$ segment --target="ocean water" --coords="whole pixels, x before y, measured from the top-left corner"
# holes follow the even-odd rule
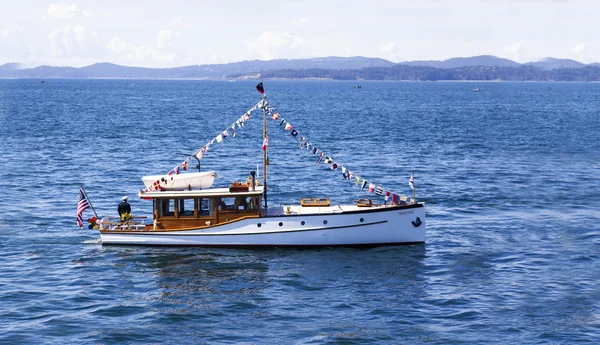
[[[415,172],[417,198],[427,204],[427,241],[423,245],[361,249],[344,248],[247,250],[243,249],[124,247],[101,246],[97,232],[76,227],[75,215],[79,183],[84,185],[99,216],[114,215],[121,196],[129,195],[134,214],[151,215],[151,203],[135,198],[143,175],[165,173],[209,141],[260,100],[254,82],[109,80],[0,80],[0,176],[3,194],[0,200],[0,344],[545,344],[597,344],[600,337],[600,83],[437,83],[363,82],[360,90],[349,82],[307,81],[265,81],[265,88],[272,106],[310,141],[356,174],[398,193],[409,194],[408,177]],[[301,197],[330,197],[334,203],[352,202],[366,193],[321,164],[273,120],[269,120],[270,204],[298,202]],[[235,137],[212,146],[201,169],[218,171],[217,186],[244,179],[261,163],[262,119],[257,111]],[[94,215],[87,209],[84,218]]]

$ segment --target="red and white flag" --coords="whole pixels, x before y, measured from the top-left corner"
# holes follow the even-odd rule
[[[263,146],[262,144],[263,151],[266,151],[268,147],[268,136],[265,136],[264,140],[263,141]]]
[[[83,191],[82,187],[80,187],[79,200],[77,208],[77,215],[76,213],[77,222],[80,228],[83,228],[82,215],[83,211],[89,208],[90,208],[90,204],[84,192]]]
[[[371,183],[370,185],[369,183],[368,191],[372,193],[373,192],[375,191],[375,184]]]
[[[409,181],[409,185],[414,192],[415,187],[414,186],[414,173],[415,172],[411,173],[411,176]]]

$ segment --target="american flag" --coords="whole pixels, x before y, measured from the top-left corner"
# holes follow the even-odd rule
[[[77,218],[77,222],[80,228],[83,228],[83,222],[82,215],[83,211],[89,208],[90,208],[90,204],[84,192],[83,191],[82,187],[80,187],[79,199],[76,218]]]

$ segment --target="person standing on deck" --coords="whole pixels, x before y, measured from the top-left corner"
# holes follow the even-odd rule
[[[118,212],[120,217],[123,213],[131,213],[131,207],[129,203],[127,202],[128,198],[129,197],[125,196],[122,198],[122,202],[118,205]]]

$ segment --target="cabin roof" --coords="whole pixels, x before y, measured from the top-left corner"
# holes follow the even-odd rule
[[[241,192],[231,192],[229,188],[214,188],[191,190],[156,191],[144,192],[139,192],[138,196],[143,199],[146,198],[174,198],[197,197],[224,197],[253,196],[259,195],[263,194],[263,186],[258,186],[254,191],[252,190]]]

